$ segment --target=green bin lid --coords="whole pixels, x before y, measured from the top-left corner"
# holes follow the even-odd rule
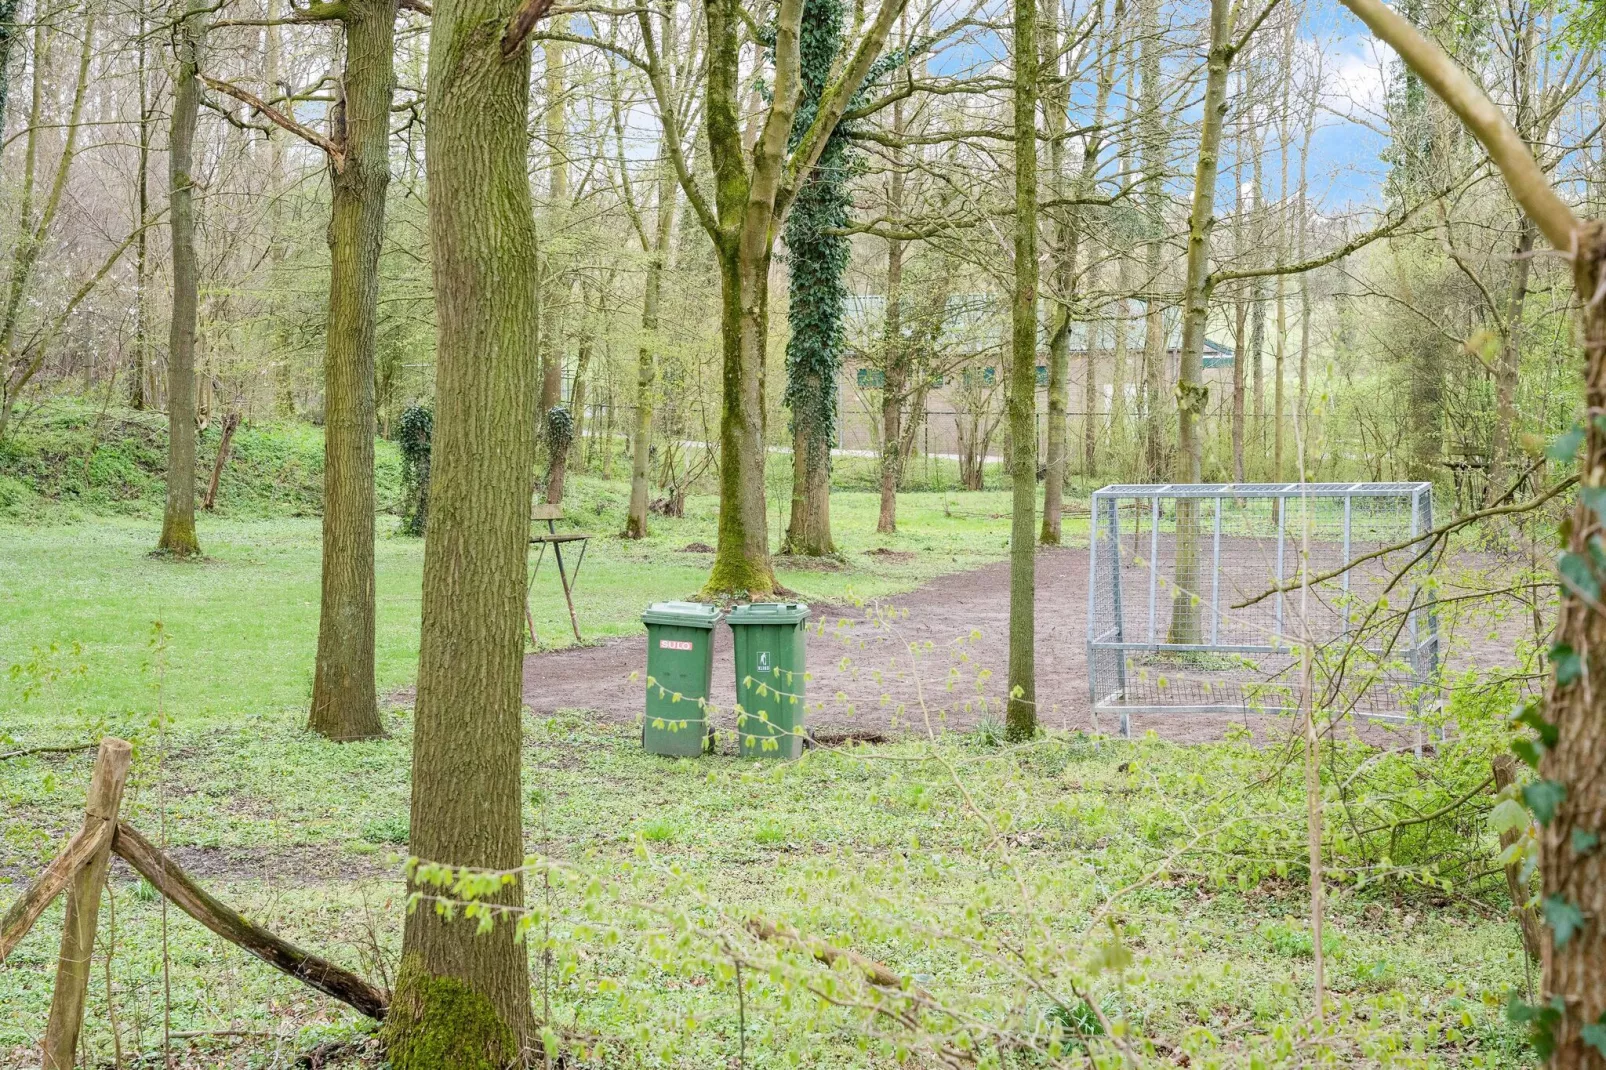
[[[807,620],[810,615],[809,605],[802,603],[755,603],[735,607],[729,615],[728,620],[733,626],[742,625],[777,624],[796,624]]]
[[[660,624],[713,629],[721,618],[721,610],[717,605],[680,601],[652,603],[642,614],[642,622],[649,624]]]

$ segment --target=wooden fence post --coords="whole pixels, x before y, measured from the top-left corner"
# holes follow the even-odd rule
[[[85,806],[84,829],[100,846],[77,869],[69,889],[53,997],[43,1045],[43,1070],[73,1070],[82,1021],[101,896],[109,864],[112,833],[115,828],[131,761],[131,745],[122,739],[107,737],[100,745]]]

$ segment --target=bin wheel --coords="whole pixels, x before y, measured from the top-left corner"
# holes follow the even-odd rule
[[[801,749],[805,751],[816,749],[818,745],[812,730],[805,730],[802,738]]]
[[[715,730],[711,724],[707,729],[705,740],[705,753],[713,755],[716,751],[716,737]]]

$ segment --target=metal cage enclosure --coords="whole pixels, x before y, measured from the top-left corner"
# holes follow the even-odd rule
[[[1308,636],[1315,654],[1315,703],[1324,708],[1381,720],[1410,721],[1437,704],[1438,629],[1424,548],[1432,525],[1431,483],[1193,484],[1109,485],[1091,494],[1087,660],[1093,711],[1120,715],[1122,734],[1129,734],[1131,713],[1238,713],[1288,711],[1299,706],[1299,644]]]

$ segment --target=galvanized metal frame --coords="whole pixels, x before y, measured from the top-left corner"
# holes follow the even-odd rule
[[[1288,499],[1342,499],[1343,507],[1341,591],[1350,592],[1353,502],[1357,498],[1397,498],[1409,501],[1411,542],[1432,531],[1432,485],[1426,482],[1396,483],[1343,483],[1113,484],[1092,492],[1090,511],[1087,661],[1091,702],[1095,711],[1120,713],[1122,735],[1129,735],[1131,713],[1245,713],[1243,704],[1131,705],[1119,703],[1128,689],[1126,651],[1188,651],[1249,654],[1292,654],[1296,648],[1291,643],[1251,644],[1220,642],[1222,503],[1228,499],[1273,499],[1277,526],[1275,617],[1275,640],[1282,637]],[[1209,611],[1211,640],[1195,644],[1164,642],[1157,640],[1160,506],[1164,499],[1211,499],[1214,505]],[[1144,640],[1130,643],[1125,634],[1119,506],[1122,499],[1150,502],[1147,634]],[[1438,677],[1438,620],[1431,591],[1421,587],[1414,595],[1422,603],[1409,611],[1409,663],[1416,679],[1427,686]],[[1098,633],[1097,610],[1099,567],[1109,569],[1114,625]],[[1100,650],[1115,652],[1115,687],[1102,695],[1096,654]],[[1100,525],[1107,519],[1112,556],[1108,563],[1099,560]],[[1420,718],[1424,703],[1419,700],[1416,709],[1397,715],[1370,714],[1374,719],[1405,721]]]

